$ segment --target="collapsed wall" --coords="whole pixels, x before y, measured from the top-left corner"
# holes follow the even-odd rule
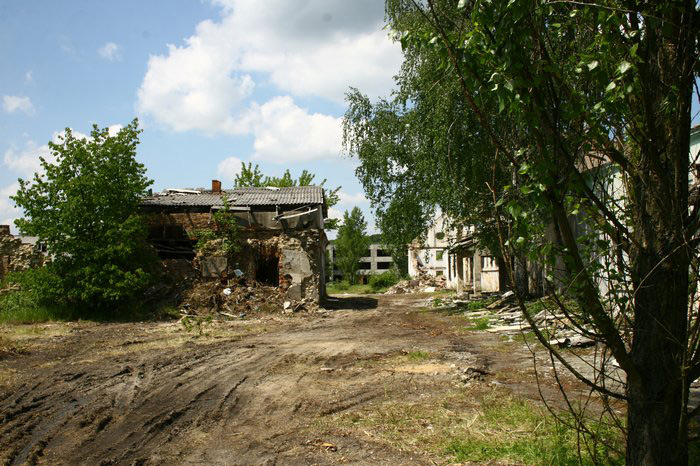
[[[151,240],[166,263],[166,269],[176,270],[181,277],[183,267],[189,267],[204,280],[232,281],[239,278],[269,286],[280,288],[290,300],[311,299],[318,302],[325,293],[324,263],[326,240],[323,230],[316,228],[303,228],[302,222],[295,228],[270,228],[258,225],[243,225],[239,231],[240,251],[227,255],[221,239],[210,240],[197,252],[194,237],[197,230],[217,230],[210,213],[195,212],[161,213],[146,215],[151,230]]]
[[[10,272],[21,271],[42,266],[46,258],[33,244],[23,243],[21,238],[15,237],[11,234],[9,225],[0,225],[0,281]]]

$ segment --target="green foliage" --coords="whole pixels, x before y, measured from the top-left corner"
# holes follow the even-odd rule
[[[487,317],[481,317],[483,318],[471,319],[467,319],[471,325],[465,328],[468,330],[475,331],[482,331],[490,328],[490,319]]]
[[[199,229],[195,230],[191,233],[193,238],[197,240],[194,248],[198,251],[206,254],[208,253],[221,252],[228,256],[235,254],[240,251],[241,246],[239,225],[237,220],[230,209],[227,197],[223,195],[223,209],[214,212],[213,217],[215,228],[211,229]],[[215,245],[216,250],[209,250],[218,239],[219,243]]]
[[[206,335],[205,331],[207,326],[211,324],[213,320],[212,315],[206,316],[185,316],[180,320],[181,324],[186,332],[189,333],[196,332],[194,336],[197,337],[201,337]]]
[[[374,275],[369,276],[369,285],[373,292],[377,293],[385,291],[390,287],[398,283],[400,277],[393,271],[388,271],[380,274]]]
[[[546,465],[550,464],[564,465],[625,464],[619,453],[599,442],[591,445],[580,445],[577,431],[566,424],[572,421],[567,415],[557,420],[541,409],[537,409],[527,400],[508,397],[486,396],[482,403],[482,409],[474,420],[470,430],[477,434],[453,439],[447,444],[446,450],[454,456],[454,461],[482,463],[500,462],[519,464]],[[589,427],[599,432],[606,443],[620,449],[621,440],[613,424],[603,421],[588,421]],[[489,435],[478,435],[487,431]]]
[[[247,165],[243,161],[241,169],[241,173],[236,175],[234,182],[235,187],[262,187],[266,186],[279,187],[309,186],[314,184],[315,175],[304,169],[297,179],[292,178],[289,168],[286,170],[282,177],[273,177],[264,175],[257,164],[253,167],[252,161]],[[328,207],[332,207],[339,202],[339,197],[338,193],[341,187],[333,189],[324,190],[324,194]],[[338,228],[338,220],[328,218],[325,222],[324,228],[328,230],[333,230]],[[323,179],[318,185],[323,187],[328,179]]]
[[[10,273],[0,284],[0,289],[6,289],[19,288],[0,294],[0,323],[9,323],[14,324],[69,320],[76,317],[71,309],[57,305],[51,298],[53,294],[53,286],[57,280],[55,275],[47,266],[42,268]]]
[[[430,353],[426,351],[418,349],[410,351],[407,355],[408,359],[415,362],[419,362],[427,360],[430,358]]]
[[[335,244],[335,261],[339,268],[343,273],[344,278],[352,284],[356,283],[358,273],[360,266],[360,259],[365,256],[370,244],[370,240],[366,234],[367,225],[360,208],[354,207],[351,212],[345,211],[342,226],[340,226]]]
[[[108,129],[94,126],[89,139],[76,138],[68,128],[60,143],[49,142],[53,160],[41,158],[42,174],[36,174],[31,181],[19,180],[20,189],[12,198],[25,213],[25,217],[16,221],[17,226],[24,234],[36,236],[46,245],[54,260],[42,272],[42,280],[30,280],[25,284],[41,305],[62,306],[88,314],[117,312],[117,309],[135,301],[152,281],[156,270],[156,256],[146,241],[147,229],[138,212],[138,205],[146,190],[153,183],[145,175],[145,167],[136,161],[136,147],[139,141],[138,121],[134,120],[115,135],[110,135]]]

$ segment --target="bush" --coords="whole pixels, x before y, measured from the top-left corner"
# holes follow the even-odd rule
[[[370,276],[369,280],[369,284],[373,292],[378,292],[384,290],[398,283],[399,279],[396,273],[389,271],[378,275],[374,275]]]
[[[335,282],[334,287],[336,289],[340,291],[347,291],[350,287],[350,282],[346,280],[341,280],[343,281]]]
[[[11,288],[19,289],[6,291],[0,295],[0,323],[21,323],[42,322],[54,320],[67,320],[74,317],[71,311],[56,305],[51,297],[54,292],[56,277],[46,267],[11,273],[0,283],[0,289]]]

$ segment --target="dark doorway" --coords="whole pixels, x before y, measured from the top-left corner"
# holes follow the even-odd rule
[[[263,284],[276,287],[279,287],[279,257],[274,254],[261,254],[257,257],[256,264],[256,281]]]

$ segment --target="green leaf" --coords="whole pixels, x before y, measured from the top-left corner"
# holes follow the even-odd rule
[[[599,62],[596,60],[592,60],[594,61],[589,62],[587,66],[589,70],[590,72],[599,66]]]
[[[624,61],[619,65],[618,70],[619,74],[623,74],[627,72],[632,66],[629,62],[625,61]]]
[[[606,92],[609,92],[613,90],[617,87],[617,84],[613,81],[609,83],[609,85],[605,88]]]

